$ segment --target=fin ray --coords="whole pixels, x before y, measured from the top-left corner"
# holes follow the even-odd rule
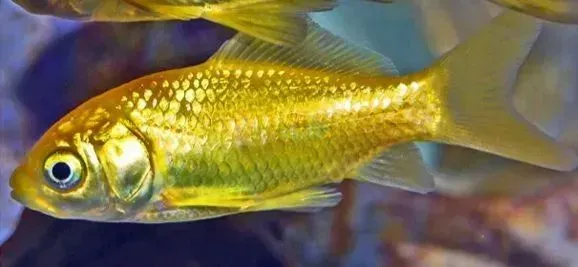
[[[209,63],[218,66],[241,62],[249,62],[299,68],[306,68],[316,70],[324,70],[343,75],[357,75],[362,74],[367,76],[388,74],[394,76],[399,75],[396,67],[390,59],[370,50],[352,44],[322,28],[309,19],[309,32],[303,42],[291,47],[285,47],[272,44],[246,34],[240,33],[227,42],[210,58]]]

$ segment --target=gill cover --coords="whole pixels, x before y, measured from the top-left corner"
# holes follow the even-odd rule
[[[145,203],[152,196],[153,182],[153,172],[149,154],[146,145],[141,138],[124,124],[119,122],[110,128],[107,132],[106,136],[102,136],[103,143],[97,147],[97,152],[102,168],[112,192],[118,200],[125,203],[138,206]]]

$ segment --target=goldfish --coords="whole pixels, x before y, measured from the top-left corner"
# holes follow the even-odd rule
[[[536,17],[558,23],[573,24],[578,24],[578,0],[489,0],[489,1],[504,7],[523,12]]]
[[[31,13],[51,15],[75,20],[113,22],[128,22],[147,21],[204,19],[221,24],[269,42],[280,45],[293,45],[303,40],[307,33],[307,26],[306,13],[331,10],[338,4],[338,0],[199,0],[12,0]],[[392,0],[363,0],[374,2],[389,2]]]
[[[395,187],[426,194],[435,190],[435,183],[416,147],[404,145],[421,139],[467,147],[559,171],[574,170],[578,164],[578,155],[544,134],[514,111],[509,97],[517,71],[540,31],[542,23],[528,16],[514,12],[504,12],[476,35],[444,55],[428,68],[400,76],[391,60],[371,50],[351,44],[308,21],[310,30],[304,41],[294,46],[278,46],[240,32],[227,42],[206,62],[193,66],[154,73],[134,80],[103,93],[78,106],[50,127],[34,145],[13,173],[10,180],[13,198],[29,208],[58,218],[113,222],[158,223],[202,220],[240,213],[274,210],[312,212],[337,205],[342,197],[335,185],[347,179]]]
[[[578,0],[486,0],[486,1],[500,6],[506,8],[527,14],[535,17],[553,22],[567,24],[578,24]],[[424,1],[421,4],[434,8],[438,8],[439,3],[434,1],[412,0],[410,2],[417,2]],[[451,4],[455,6],[463,4],[464,3],[456,3],[452,0]],[[482,12],[483,14],[486,8],[482,7]],[[391,0],[390,2],[396,2],[395,0]],[[471,22],[467,22],[466,25],[470,23]],[[441,25],[442,23],[435,23]],[[479,5],[476,2],[475,5]],[[478,16],[475,13],[474,16]]]

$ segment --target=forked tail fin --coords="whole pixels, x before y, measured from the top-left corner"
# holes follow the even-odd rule
[[[561,145],[524,119],[514,108],[511,98],[519,67],[526,57],[541,29],[541,23],[532,17],[512,11],[504,11],[479,33],[447,54],[431,69],[434,86],[439,89],[439,96],[442,102],[442,119],[434,135],[435,141],[464,146],[543,167],[563,171],[574,170],[578,165],[578,156],[569,149]]]

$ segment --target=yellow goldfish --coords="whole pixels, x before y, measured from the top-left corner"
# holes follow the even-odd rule
[[[31,13],[44,14],[66,18],[93,21],[124,22],[170,20],[188,20],[202,18],[227,26],[260,39],[280,45],[293,45],[303,40],[307,33],[307,26],[306,13],[330,10],[338,4],[338,0],[12,0]],[[388,2],[392,0],[364,0],[376,2]]]
[[[12,196],[27,207],[56,217],[115,222],[155,223],[200,220],[238,213],[269,210],[314,211],[338,204],[342,196],[333,185],[348,178],[425,193],[435,189],[434,180],[421,160],[421,155],[415,147],[402,144],[420,140],[440,142],[468,147],[556,170],[567,171],[578,167],[578,157],[569,149],[560,145],[523,119],[514,111],[509,97],[518,68],[525,58],[541,28],[541,23],[531,17],[514,12],[505,12],[479,33],[445,55],[431,67],[403,76],[398,75],[390,60],[374,52],[352,45],[312,24],[307,37],[297,46],[279,46],[239,33],[206,62],[195,66],[152,74],[127,83],[89,100],[72,111],[52,126],[37,142],[11,177]]]
[[[578,24],[578,0],[488,0],[499,5],[515,10],[526,13],[539,18],[559,23]]]

